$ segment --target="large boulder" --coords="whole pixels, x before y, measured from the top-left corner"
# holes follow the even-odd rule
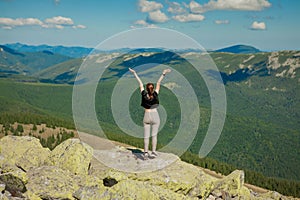
[[[27,171],[35,167],[38,167],[44,165],[45,158],[46,160],[50,154],[50,150],[47,148],[37,148],[33,147],[28,149],[16,160],[15,166],[19,167],[25,171]]]
[[[29,148],[43,148],[40,143],[39,139],[33,137],[27,136],[20,137],[18,136],[13,136],[9,135],[11,136],[6,136],[0,139],[0,144],[1,154],[8,158],[16,158],[14,159],[21,157],[25,151],[26,152]]]
[[[179,194],[187,195],[201,180],[204,182],[213,182],[215,179],[207,174],[200,168],[188,163],[183,162],[176,156],[172,154],[164,153],[159,152],[159,156],[155,159],[143,160],[141,153],[135,153],[139,150],[128,150],[125,148],[116,147],[118,148],[107,150],[95,150],[95,156],[99,161],[112,166],[116,169],[108,168],[104,171],[102,165],[97,164],[102,169],[92,169],[91,174],[99,177],[99,175],[119,181],[117,182],[127,181],[128,179],[135,180],[160,187],[169,190],[173,191]],[[120,171],[119,169],[123,169],[125,171]],[[198,196],[196,192],[194,196]]]
[[[249,189],[244,186],[244,172],[240,170],[236,170],[232,172],[232,173],[225,177],[220,179],[214,178],[207,178],[205,179],[201,178],[197,184],[189,193],[190,196],[195,196],[206,199],[214,198],[229,199],[237,197],[241,197],[245,199],[251,199],[250,197],[251,195]]]
[[[42,199],[74,199],[73,193],[79,189],[76,179],[74,174],[66,170],[61,169],[56,166],[41,166],[43,167],[36,168],[27,172],[27,173],[29,179],[26,187],[28,191],[28,195],[38,197]]]
[[[169,190],[182,194],[186,195],[200,182],[211,182],[215,180],[213,177],[209,176],[203,172],[200,168],[190,164],[178,160],[167,167],[161,170],[156,171],[148,173],[143,173],[133,174],[129,176],[130,178],[149,183],[153,185],[156,185]]]
[[[151,183],[132,180],[124,180],[110,188],[108,193],[109,199],[131,199],[135,200],[146,199],[156,200],[167,199],[177,200],[194,199],[199,199],[195,197],[196,198],[189,197],[161,187],[156,185],[152,185]]]
[[[1,156],[0,163],[0,167],[3,169],[10,169],[8,168],[14,169],[14,165],[18,167],[25,171],[29,170],[31,168],[41,166],[44,164],[44,160],[49,156],[50,152],[49,148],[43,148],[40,142],[37,138],[26,136],[21,137],[17,136],[5,136],[0,141]]]
[[[76,175],[72,173],[68,170],[64,170],[55,166],[43,166],[38,168],[31,170],[27,173],[29,180],[26,186],[27,190],[25,197],[32,199],[86,199],[84,200],[93,199],[111,199],[111,192],[108,187],[103,186],[103,180],[91,175]]]
[[[251,194],[249,189],[244,186],[244,171],[240,170],[236,170],[232,172],[232,173],[220,180],[215,181],[213,185],[214,185],[213,191],[211,193],[218,197],[224,197],[224,196],[232,198],[238,197],[242,197],[246,199],[251,199]],[[222,194],[223,195],[218,195],[218,194]]]
[[[215,182],[215,188],[234,192],[235,190],[239,190],[243,187],[244,183],[244,171],[240,170],[235,170],[230,174],[222,179]]]
[[[68,170],[73,173],[76,174],[88,174],[88,172],[92,158],[93,154],[93,150],[91,147],[77,139],[73,138],[75,139],[69,139],[65,141],[56,147],[50,154],[48,158],[45,162],[47,164],[56,166],[62,169]]]

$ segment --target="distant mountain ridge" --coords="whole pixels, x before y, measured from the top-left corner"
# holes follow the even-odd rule
[[[53,53],[53,52],[46,50],[41,51],[37,52],[20,52],[16,50],[3,45],[0,45],[0,71],[1,73],[10,74],[17,74],[32,75],[32,74],[47,68],[56,64],[64,62],[73,58],[63,55]]]
[[[255,77],[271,76],[276,80],[281,77],[291,79],[298,77],[298,72],[300,69],[300,61],[299,57],[300,53],[299,51],[282,51],[273,53],[267,52],[260,52],[253,54],[240,53],[236,54],[224,52],[211,52],[210,55],[220,70],[220,73],[225,84],[231,82],[239,82],[246,81]],[[82,63],[83,59],[74,59],[59,63],[56,65],[43,70],[38,73],[34,74],[39,77],[50,82],[57,83],[73,83],[75,79],[78,70]],[[179,56],[175,57],[171,54],[167,52],[140,52],[142,53],[131,54],[127,54],[122,62],[120,60],[120,66],[127,68],[126,67],[144,64],[148,62],[153,63],[160,61],[158,60],[179,59]],[[109,53],[111,54],[98,54],[98,62],[115,59],[119,56],[122,57],[121,53],[117,54]],[[190,53],[182,53],[183,58],[194,55]],[[213,71],[207,71],[212,77],[215,72]],[[112,56],[114,55],[119,55],[116,57]]]
[[[248,54],[261,52],[260,50],[254,47],[247,45],[233,45],[235,46],[231,46],[219,49],[214,51],[215,52],[234,53],[237,54]]]
[[[10,44],[5,44],[4,46],[19,52],[45,52],[43,51],[51,52],[54,54],[59,54],[70,57],[74,58],[78,58],[87,56],[93,49],[94,48],[78,47],[68,47],[59,45],[59,46],[39,45],[35,46],[33,45],[29,45],[18,43],[14,43]]]
[[[10,43],[12,44],[8,44],[2,45],[19,52],[41,52],[45,51],[54,53],[55,54],[59,54],[74,58],[81,58],[86,56],[94,50],[93,48],[81,47],[80,46],[68,47],[60,45],[59,46],[41,45],[30,45],[19,43]],[[210,52],[222,52],[240,54],[256,53],[261,52],[260,50],[252,46],[239,44],[240,45],[235,45],[215,50],[207,51]],[[98,52],[112,53],[116,52],[121,53],[134,52],[134,49],[126,48],[120,48],[122,49],[109,50],[105,51],[103,50]],[[175,49],[172,51],[179,53],[192,52],[196,51],[197,53],[200,49],[194,49],[190,48],[192,49]],[[149,49],[145,48],[143,52],[161,52],[166,50],[167,49],[159,48],[153,48]],[[139,49],[139,53],[143,50]]]

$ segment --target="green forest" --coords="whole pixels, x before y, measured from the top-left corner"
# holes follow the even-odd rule
[[[251,113],[255,102],[245,108],[244,103],[255,96],[247,97],[243,96],[243,88],[230,85],[226,86],[234,88],[228,90],[228,95],[240,93],[243,98],[236,100],[235,106],[243,107],[244,109],[248,108],[248,111],[244,110],[240,113],[236,113],[236,109],[229,109],[227,115],[225,125],[221,137],[212,152],[205,159],[200,159],[197,154],[207,129],[210,115],[210,109],[206,94],[202,93],[200,106],[201,116],[198,134],[187,152],[181,156],[181,159],[190,163],[216,171],[225,175],[236,169],[243,169],[246,174],[246,182],[269,189],[274,190],[286,195],[296,196],[300,197],[299,171],[296,169],[299,164],[299,133],[296,128],[297,124],[292,127],[285,127],[285,123],[276,123],[268,116],[259,116],[269,108],[256,109],[256,113]],[[27,124],[37,124],[46,123],[48,127],[55,126],[76,129],[72,117],[72,85],[32,83],[17,82],[1,78],[0,83],[0,123],[5,125],[17,122]],[[143,142],[141,139],[129,136],[122,132],[115,123],[108,105],[110,105],[110,93],[106,91],[112,88],[115,84],[114,79],[110,80],[105,80],[98,86],[96,96],[96,107],[98,119],[100,124],[108,138],[138,147],[143,147]],[[169,142],[176,132],[179,123],[176,111],[176,98],[167,88],[163,87],[161,91],[161,96],[160,101],[168,113],[168,117],[165,125],[159,134],[159,142],[158,146],[162,147]],[[136,123],[141,125],[142,108],[138,106],[130,106],[131,117]],[[47,146],[53,148],[62,141],[56,141],[58,138],[50,138],[49,141],[40,139],[43,146]],[[139,105],[139,93],[136,89],[131,99],[131,104]],[[283,121],[283,114],[277,118]],[[171,104],[167,102],[175,102],[175,104]],[[203,87],[201,91],[206,90]],[[101,104],[97,103],[101,100]]]

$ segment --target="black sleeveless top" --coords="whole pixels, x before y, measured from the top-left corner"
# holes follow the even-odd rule
[[[154,91],[153,96],[153,97],[151,100],[147,95],[148,93],[144,90],[141,92],[142,98],[141,106],[147,109],[157,108],[159,104],[159,102],[158,95],[156,91]]]

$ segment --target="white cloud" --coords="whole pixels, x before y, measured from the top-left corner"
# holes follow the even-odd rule
[[[42,27],[45,28],[53,28],[60,29],[64,29],[64,26],[63,25],[55,24],[43,24]]]
[[[192,13],[203,13],[204,11],[201,5],[195,1],[191,1],[189,5],[188,5]]]
[[[19,18],[15,19],[9,18],[0,18],[0,25],[8,26],[11,27],[18,26],[35,25],[40,25],[44,24],[38,19],[34,18]]]
[[[9,18],[0,18],[0,23],[1,25],[10,26],[15,26],[16,24],[16,20]]]
[[[159,27],[153,24],[149,24],[146,26],[137,26],[131,25],[130,28],[133,29],[141,28],[145,27],[150,28],[155,28]]]
[[[215,24],[229,24],[229,20],[215,20]]]
[[[138,20],[133,24],[145,26],[149,24],[144,20]]]
[[[260,22],[254,21],[251,26],[251,29],[254,30],[265,30],[266,28],[266,26],[264,22]]]
[[[171,17],[175,20],[181,22],[191,22],[202,21],[206,18],[202,15],[196,14],[189,14],[185,15],[178,15]]]
[[[33,18],[24,18],[26,19],[20,18],[22,19],[18,19],[16,20],[20,20],[23,26],[24,25],[39,25],[43,24],[39,19]]]
[[[73,25],[74,23],[72,19],[70,18],[59,16],[55,16],[57,17],[48,18],[44,21],[49,24],[65,25]]]
[[[260,11],[271,6],[271,3],[267,0],[210,0],[209,2],[203,5],[201,5],[195,1],[191,1],[189,5],[191,12],[196,13],[201,13],[212,10],[232,10],[251,11]]]
[[[143,27],[152,28],[156,28],[157,26],[156,25],[147,23],[145,20],[138,20],[133,23],[136,24],[129,27],[132,28],[136,28]]]
[[[83,25],[79,24],[79,25],[72,26],[72,28],[77,29],[86,29],[87,27]]]
[[[160,3],[155,2],[155,1],[139,0],[139,1],[138,5],[141,12],[150,12],[161,9],[162,7],[163,9],[163,5]]]
[[[187,12],[186,11],[185,9],[181,7],[181,5],[177,2],[169,2],[169,5],[168,12],[175,14],[179,14]]]
[[[61,25],[55,25],[54,27],[58,29],[63,29],[65,27]]]
[[[155,10],[157,11],[150,12],[148,16],[147,21],[154,23],[163,23],[169,20],[169,18],[167,17],[165,13],[164,13],[159,10]]]
[[[36,18],[19,18],[15,19],[9,18],[0,18],[0,27],[3,29],[11,29],[15,27],[26,26],[39,26],[45,28],[51,28],[62,29],[67,26],[71,26],[74,28],[78,29],[82,29],[87,28],[83,25],[75,25],[72,19],[70,18],[59,16],[55,16],[57,17],[48,18],[44,20],[44,22]]]

